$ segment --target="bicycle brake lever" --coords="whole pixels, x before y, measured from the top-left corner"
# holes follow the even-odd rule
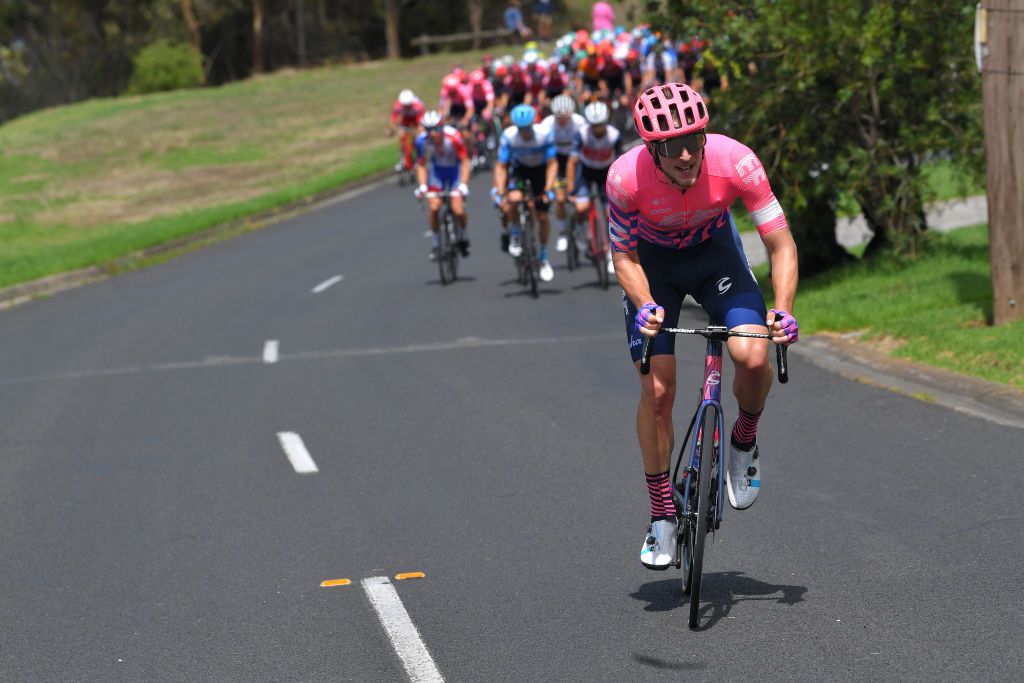
[[[640,371],[643,376],[649,374],[650,368],[651,355],[654,337],[650,336],[644,336],[641,354],[640,367]]]
[[[788,345],[782,344],[776,344],[777,369],[778,377],[780,384],[784,384],[788,383]],[[777,314],[773,317],[772,324],[779,318]]]

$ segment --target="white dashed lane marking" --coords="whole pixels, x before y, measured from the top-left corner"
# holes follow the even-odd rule
[[[332,286],[340,282],[344,279],[344,275],[337,275],[322,282],[312,289],[310,293],[317,294],[321,293]]]
[[[316,465],[305,446],[303,441],[297,433],[291,432],[279,432],[277,435],[282,446],[289,460],[296,472],[302,474],[317,473],[318,469]]]
[[[408,675],[412,681],[425,681],[438,682],[444,680],[389,578],[385,576],[362,579],[362,586],[385,630]]]
[[[279,351],[279,340],[269,340],[265,342],[263,353],[263,359],[264,363],[275,363],[278,361]]]

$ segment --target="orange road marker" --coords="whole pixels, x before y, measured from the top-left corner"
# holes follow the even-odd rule
[[[341,579],[326,580],[320,583],[320,587],[328,587],[345,586],[351,583],[350,579],[343,578]]]
[[[421,578],[425,578],[425,574],[422,572],[408,572],[406,573],[400,573],[395,576],[395,580],[401,580]]]

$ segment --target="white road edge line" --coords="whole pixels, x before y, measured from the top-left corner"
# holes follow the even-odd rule
[[[299,435],[293,432],[278,432],[277,436],[289,460],[296,472],[302,474],[313,473],[317,473],[318,469]]]
[[[263,353],[263,359],[264,363],[277,363],[279,356],[279,340],[267,340],[265,343]]]
[[[387,633],[396,652],[401,660],[406,671],[412,681],[445,681],[442,676],[389,578],[384,576],[366,578],[361,581],[363,589]]]
[[[339,283],[344,279],[344,275],[337,275],[319,284],[311,290],[311,293],[318,294],[324,291],[335,284]]]

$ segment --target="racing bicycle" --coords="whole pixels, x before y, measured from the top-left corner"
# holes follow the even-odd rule
[[[442,204],[439,210],[438,219],[439,245],[436,254],[436,262],[439,268],[440,278],[443,285],[449,284],[457,279],[459,252],[458,232],[456,226],[457,220],[450,207],[450,198],[453,193],[449,191],[442,191],[438,192],[429,192],[424,195],[425,198],[442,198]]]
[[[701,392],[701,400],[689,424],[672,473],[672,489],[677,513],[676,566],[682,569],[682,592],[690,598],[688,626],[693,630],[698,627],[701,586],[706,534],[719,528],[722,520],[725,480],[722,438],[729,438],[725,428],[724,412],[721,403],[722,355],[723,344],[731,337],[770,339],[770,334],[731,331],[723,326],[708,325],[705,329],[661,328],[660,334],[687,334],[704,336],[707,341],[704,377]],[[787,350],[786,345],[776,345],[777,370],[780,383],[788,383]],[[644,375],[648,375],[654,336],[644,336],[639,370]],[[698,427],[694,439],[690,440],[695,423]]]

